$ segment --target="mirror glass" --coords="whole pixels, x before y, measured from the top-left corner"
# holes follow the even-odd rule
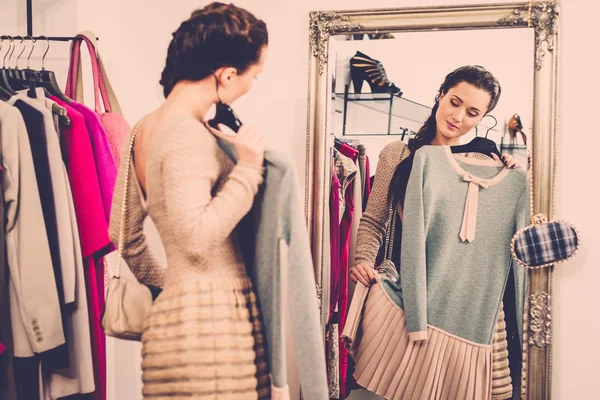
[[[358,366],[345,353],[343,343],[339,342],[340,327],[354,322],[347,320],[351,301],[356,288],[349,269],[372,258],[374,243],[380,243],[374,263],[377,268],[384,263],[386,237],[391,237],[392,247],[389,252],[401,282],[405,282],[400,257],[402,240],[393,240],[393,234],[402,236],[402,216],[394,228],[378,225],[384,216],[368,214],[367,203],[379,201],[373,195],[381,197],[383,192],[374,193],[378,174],[390,174],[380,169],[379,158],[386,146],[397,141],[409,142],[421,128],[432,112],[436,96],[447,74],[461,66],[478,65],[492,73],[501,86],[501,94],[496,107],[486,116],[458,141],[466,145],[478,137],[492,139],[500,153],[509,153],[523,169],[527,168],[528,148],[531,144],[534,74],[534,29],[492,29],[476,30],[401,32],[334,36],[330,42],[328,66],[329,96],[327,130],[332,157],[328,164],[331,190],[340,196],[331,195],[327,226],[332,227],[329,249],[333,267],[324,276],[324,299],[326,306],[327,356],[331,398],[379,398],[356,383],[353,374]],[[524,289],[511,271],[496,293],[478,293],[477,298],[489,295],[491,304],[501,303],[494,316],[493,332],[492,399],[519,399],[522,359],[519,329],[522,325],[523,305],[517,300]],[[482,328],[477,321],[479,315],[468,315],[472,310],[454,308],[453,299],[488,290],[489,285],[474,286],[461,279],[462,268],[456,268],[457,276],[453,276],[452,269],[445,271],[443,276],[431,276],[429,270],[420,283],[448,285],[450,290],[433,290],[428,286],[427,294],[440,293],[438,300],[421,297],[431,308],[447,303],[447,310],[427,310],[427,321],[437,318],[436,313],[456,314],[456,330],[466,329],[466,338],[474,338]],[[493,257],[494,224],[474,224],[479,241],[489,240],[490,247],[480,258]],[[468,162],[454,162],[473,174],[490,159],[475,153],[448,155],[456,160],[461,156],[485,161],[471,170]],[[391,365],[392,355],[375,352],[366,370],[375,370],[377,362]],[[448,219],[440,218],[438,225],[429,223],[429,229],[440,229],[439,235],[458,234],[447,226]],[[445,339],[435,350],[455,357],[450,341]],[[479,192],[480,212],[490,206],[482,202],[497,201],[500,210],[501,199],[492,200]],[[384,241],[365,236],[362,224],[368,225],[370,232],[380,231]],[[467,192],[463,192],[456,206],[462,220]],[[493,183],[502,170],[501,166],[484,178]],[[357,152],[356,161],[341,149],[344,145]],[[428,192],[422,196],[432,202],[436,193]],[[390,334],[381,332],[376,340],[385,341]],[[489,325],[489,309],[483,318],[482,325]],[[394,289],[387,287],[386,294],[393,301]],[[495,279],[481,271],[480,280]],[[454,246],[467,245],[458,241],[458,235]],[[431,257],[431,249],[427,248],[424,253]],[[461,226],[461,220],[457,220],[457,231]],[[449,211],[456,205],[446,204]],[[439,218],[437,214],[425,218]],[[439,318],[447,323],[448,317]],[[435,212],[440,213],[439,203]]]

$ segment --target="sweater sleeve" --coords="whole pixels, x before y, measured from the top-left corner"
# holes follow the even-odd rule
[[[410,341],[427,340],[427,301],[426,268],[427,264],[426,255],[426,233],[423,197],[425,159],[423,151],[416,151],[411,173],[408,182],[405,198],[401,253],[402,266],[401,271],[401,281],[403,293],[403,298]]]
[[[219,191],[212,194],[221,170],[218,145],[215,140],[202,124],[182,124],[170,134],[162,156],[162,182],[165,199],[167,218],[170,226],[175,228],[170,232],[171,238],[190,254],[202,257],[212,248],[225,240],[232,232],[240,221],[250,210],[259,187],[263,180],[264,167],[242,162],[238,162],[233,168]]]
[[[282,228],[283,236],[289,247],[288,260],[288,300],[294,348],[297,355],[300,381],[304,398],[317,400],[322,399],[329,399],[325,358],[325,353],[320,325],[319,308],[317,300],[316,285],[309,240],[299,195],[295,189],[300,186],[291,167],[284,181],[289,188],[281,203],[288,210],[285,214]]]
[[[382,244],[389,217],[389,209],[388,196],[390,183],[395,171],[401,160],[401,154],[405,144],[402,142],[395,142],[386,146],[380,153],[373,187],[370,193],[365,212],[360,221],[357,234],[355,264],[363,264],[374,265],[377,255]]]
[[[126,222],[124,226],[124,240],[121,255],[138,281],[142,283],[159,287],[163,286],[166,269],[156,258],[149,246],[144,231],[144,222],[147,215],[140,198],[141,194],[135,180],[137,179],[133,165],[127,165],[127,154],[132,136],[128,136],[121,158],[111,209],[109,229],[110,238],[114,246],[118,247],[121,222],[121,213],[125,184],[125,174],[130,166],[127,191],[126,216]]]
[[[518,326],[518,332],[522,342],[523,333],[522,331],[523,327],[522,323],[523,319],[523,313],[527,288],[527,274],[525,268],[517,262],[511,257],[511,263],[514,270],[515,298]],[[516,224],[515,228],[515,232],[529,225],[530,223],[530,203],[529,188],[527,184],[525,187],[517,203],[515,214],[515,220]]]

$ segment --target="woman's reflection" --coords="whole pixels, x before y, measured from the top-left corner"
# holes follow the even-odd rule
[[[478,153],[470,153],[463,156],[452,155],[448,146],[458,145],[460,138],[468,133],[497,105],[501,91],[500,84],[490,72],[479,66],[463,66],[447,75],[439,90],[430,116],[408,145],[399,140],[389,144],[380,153],[374,185],[358,229],[355,266],[351,268],[350,277],[360,287],[368,288],[376,284],[362,300],[357,292],[352,303],[366,301],[366,305],[352,304],[344,332],[344,338],[356,362],[355,376],[359,385],[388,398],[418,399],[423,398],[483,398],[508,399],[513,397],[513,386],[518,389],[521,358],[519,332],[521,326],[522,302],[515,299],[514,277],[512,273],[508,243],[514,231],[514,221],[496,222],[494,215],[501,217],[521,206],[519,193],[514,197],[512,189],[520,190],[524,173],[513,180],[504,179],[509,170],[520,167],[510,154],[504,154],[501,161]],[[379,266],[391,209],[398,212],[391,260],[398,269],[382,278],[374,267]],[[511,287],[504,298],[512,324],[506,326],[502,297],[507,279]],[[487,325],[491,327],[488,338],[481,337]],[[497,265],[507,259],[503,270]],[[518,294],[523,290],[517,278]],[[399,273],[399,280],[388,278]]]

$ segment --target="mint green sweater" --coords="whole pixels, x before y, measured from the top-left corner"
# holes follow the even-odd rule
[[[525,270],[511,259],[510,242],[515,232],[529,223],[529,195],[526,170],[522,168],[513,170],[505,169],[501,162],[480,160],[452,154],[449,146],[424,146],[416,152],[405,198],[402,240],[401,273],[399,282],[383,281],[384,289],[405,311],[410,340],[427,340],[427,324],[475,343],[487,345],[492,343],[495,324],[510,268],[514,268],[517,316],[519,322],[519,332],[522,336],[522,316],[526,282]]]

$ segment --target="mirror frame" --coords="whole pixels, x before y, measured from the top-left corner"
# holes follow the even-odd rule
[[[310,44],[309,86],[305,180],[305,216],[307,220],[315,271],[321,319],[323,326],[322,288],[325,247],[325,229],[324,218],[328,201],[327,183],[330,174],[326,167],[331,139],[327,133],[330,102],[328,95],[330,77],[328,61],[331,36],[344,34],[489,29],[535,29],[533,56],[534,62],[533,78],[534,84],[532,144],[530,159],[532,215],[544,214],[551,221],[555,215],[556,150],[559,121],[558,94],[558,45],[559,5],[557,1],[530,1],[499,4],[328,11],[315,11],[310,13],[309,39]],[[528,270],[528,291],[524,309],[522,399],[550,399],[552,366],[552,308],[553,266],[544,269]]]

